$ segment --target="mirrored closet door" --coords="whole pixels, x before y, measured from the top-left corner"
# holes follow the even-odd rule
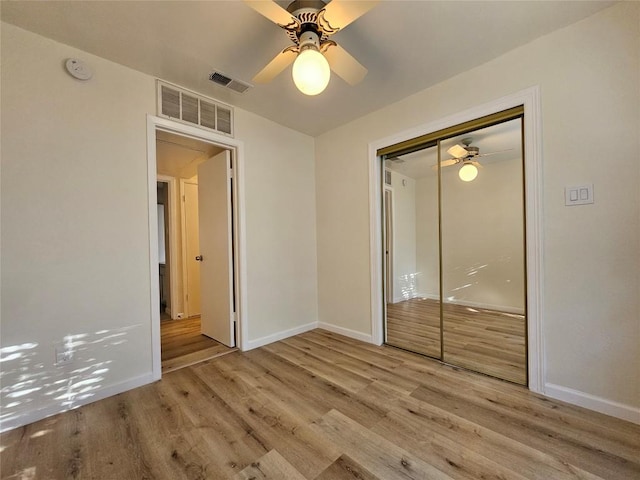
[[[437,358],[441,357],[441,328],[439,248],[438,175],[432,167],[437,163],[437,144],[415,152],[385,160],[388,166],[387,183],[385,187],[385,260],[387,277],[386,300],[386,342],[397,347]]]
[[[390,345],[439,359],[445,362],[523,385],[527,385],[524,184],[522,129],[522,115],[517,110],[511,118],[491,119],[483,124],[482,119],[439,132],[384,156],[384,176],[385,308],[385,342]]]

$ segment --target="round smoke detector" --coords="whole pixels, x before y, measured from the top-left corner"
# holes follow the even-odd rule
[[[66,61],[65,66],[69,74],[75,78],[81,80],[89,80],[92,76],[92,72],[90,68],[82,60],[70,58]]]

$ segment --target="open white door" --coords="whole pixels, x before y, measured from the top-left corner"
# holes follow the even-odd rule
[[[235,347],[233,280],[231,175],[230,152],[225,151],[198,165],[198,184],[199,230],[201,264],[200,273],[201,297],[201,333],[214,339],[230,347]]]

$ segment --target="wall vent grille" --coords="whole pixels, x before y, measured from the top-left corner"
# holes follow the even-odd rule
[[[233,107],[174,85],[158,80],[157,83],[158,87],[157,112],[159,116],[206,128],[233,137]]]
[[[233,79],[222,73],[217,71],[215,71],[209,75],[209,80],[219,85],[230,89],[238,93],[245,93],[252,86],[250,85],[235,79]]]
[[[389,170],[385,170],[385,174],[384,177],[385,181],[385,185],[392,186],[392,178],[391,171]]]

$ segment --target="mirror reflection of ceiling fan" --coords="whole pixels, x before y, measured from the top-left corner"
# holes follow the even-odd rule
[[[474,141],[471,137],[462,138],[461,142],[464,146],[457,144],[447,150],[447,153],[453,157],[440,162],[441,169],[442,168],[462,163],[459,173],[460,179],[468,182],[474,180],[478,174],[478,169],[483,167],[477,159],[483,157],[489,156],[511,150],[513,149],[504,150],[481,154],[479,148],[470,144]],[[437,164],[432,167],[435,170],[439,169]]]
[[[293,62],[293,81],[301,92],[307,95],[316,95],[322,92],[328,84],[331,70],[351,85],[359,83],[367,75],[367,69],[329,37],[343,29],[375,6],[379,0],[365,1],[333,0],[326,4],[320,0],[295,0],[285,9],[271,0],[244,0],[249,6],[285,30],[293,44],[283,50],[252,79],[256,83],[268,83]]]

